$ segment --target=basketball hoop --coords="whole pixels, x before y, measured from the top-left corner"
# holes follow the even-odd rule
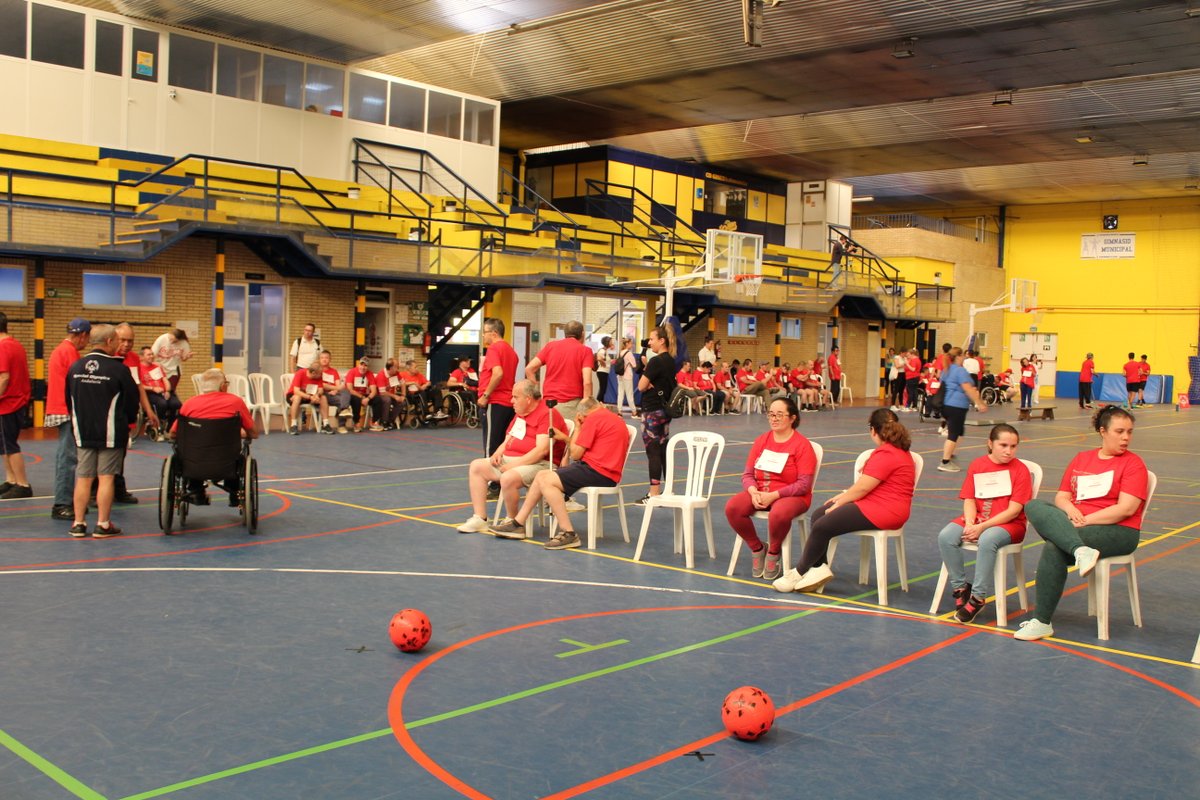
[[[736,274],[732,276],[736,293],[750,297],[754,297],[758,295],[762,284],[763,278],[762,274]]]

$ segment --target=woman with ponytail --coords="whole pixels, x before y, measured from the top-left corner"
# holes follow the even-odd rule
[[[670,324],[664,324],[651,329],[647,340],[649,348],[655,355],[647,361],[637,387],[641,393],[641,406],[643,425],[642,437],[648,461],[650,486],[647,495],[637,502],[643,506],[648,498],[659,494],[664,473],[666,444],[670,436],[669,424],[671,420],[665,409],[676,384],[676,372],[675,357],[676,347],[674,330]]]
[[[881,408],[874,411],[869,418],[870,437],[876,446],[855,483],[829,500],[811,516],[811,532],[796,567],[786,572],[772,584],[778,592],[811,592],[819,590],[834,577],[827,561],[827,547],[834,537],[862,530],[901,528],[909,519],[915,484],[915,466],[909,451],[911,445],[910,434],[891,409]]]

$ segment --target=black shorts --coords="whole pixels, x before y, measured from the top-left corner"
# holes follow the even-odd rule
[[[951,441],[956,441],[963,435],[965,428],[965,421],[968,409],[944,404],[942,408],[942,414],[947,424],[947,438]]]
[[[564,495],[569,496],[581,489],[588,486],[611,487],[616,485],[616,481],[600,473],[584,462],[580,461],[558,469],[556,473],[562,483]]]
[[[1147,383],[1147,381],[1140,381],[1138,385],[1138,389],[1144,391],[1146,387]]]
[[[21,452],[18,440],[23,418],[26,410],[23,408],[15,412],[0,415],[0,455],[4,456],[17,454]]]
[[[1127,382],[1126,385],[1127,392],[1131,393],[1136,392],[1144,385],[1140,382]]]

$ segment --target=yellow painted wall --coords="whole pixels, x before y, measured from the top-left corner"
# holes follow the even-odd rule
[[[634,184],[634,168],[632,165],[619,162],[607,161],[608,177],[608,181],[612,183],[624,186],[630,186]],[[610,193],[616,196],[630,196],[631,191],[610,187]]]
[[[1200,205],[1193,199],[1068,204],[1011,208],[1004,255],[1007,277],[1039,280],[1038,304],[1048,310],[1035,315],[1005,314],[1005,350],[1011,333],[1028,330],[1033,321],[1040,332],[1059,334],[1059,370],[1073,371],[1088,351],[1093,351],[1099,372],[1119,372],[1129,352],[1146,353],[1155,373],[1175,375],[1175,394],[1188,391],[1187,356],[1195,355],[1200,321]],[[1136,258],[1088,261],[1081,258],[1081,234],[1100,233],[1103,214],[1119,214],[1119,233],[1136,233]]]
[[[887,261],[897,268],[905,281],[911,281],[932,284],[940,281],[942,286],[954,286],[954,263],[935,259],[916,257],[888,257]],[[935,273],[941,273],[940,278],[935,278]]]
[[[601,181],[605,180],[605,165],[603,161],[597,162],[590,162],[578,164],[577,169],[575,193],[576,196],[586,196],[589,192],[586,180],[591,179]]]

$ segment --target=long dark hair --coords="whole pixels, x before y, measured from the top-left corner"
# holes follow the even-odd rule
[[[888,408],[879,408],[872,413],[869,419],[870,428],[882,441],[890,444],[906,452],[910,450],[911,444],[911,438],[908,430],[899,420],[898,416]]]

